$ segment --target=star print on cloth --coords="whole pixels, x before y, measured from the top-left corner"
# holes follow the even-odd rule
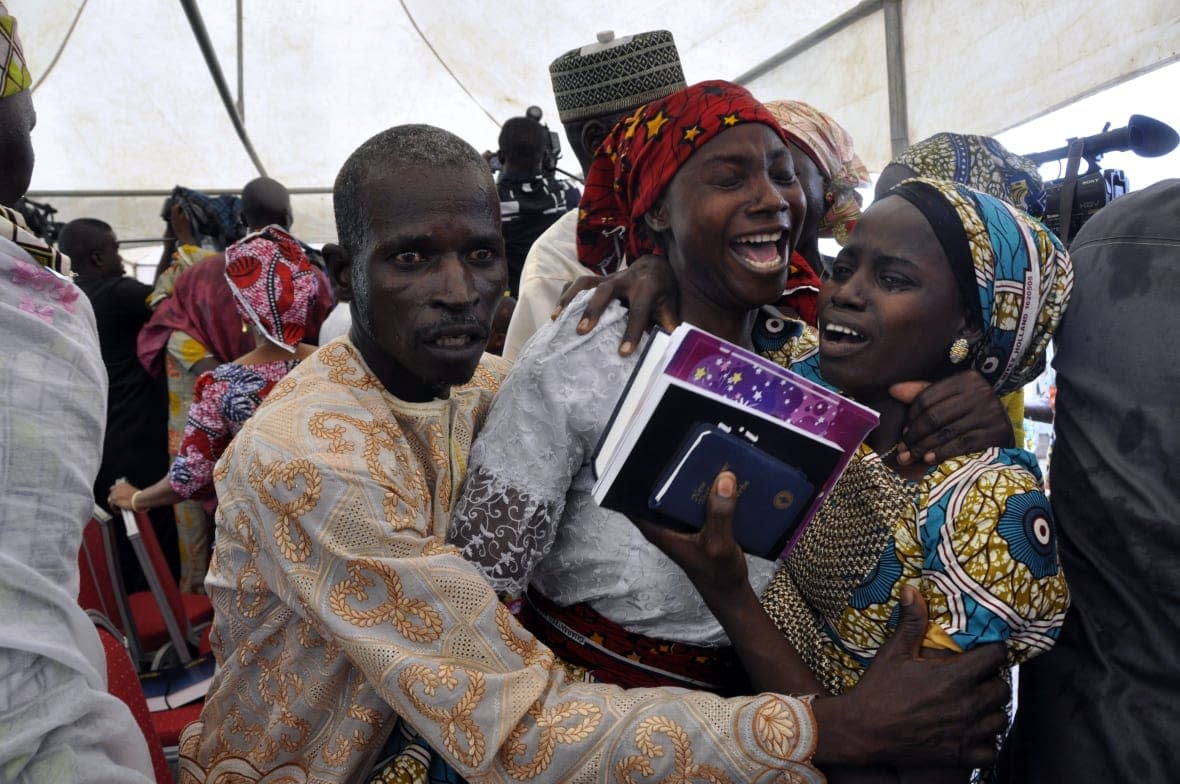
[[[588,172],[580,208],[577,235],[579,261],[602,275],[617,270],[624,259],[659,252],[641,217],[656,203],[679,168],[699,149],[723,131],[740,124],[759,123],[771,128],[786,144],[788,138],[775,119],[745,88],[720,80],[700,83],[643,106],[616,126],[604,140]],[[624,228],[623,236],[615,232]]]
[[[640,107],[631,115],[622,121],[624,128],[624,138],[629,139],[634,136],[643,118],[643,107]]]
[[[658,138],[665,124],[669,123],[669,117],[665,115],[661,109],[653,118],[645,123],[646,128],[649,140]]]

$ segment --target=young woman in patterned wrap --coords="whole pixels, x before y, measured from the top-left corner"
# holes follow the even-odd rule
[[[1035,459],[1020,449],[991,449],[951,457],[934,466],[898,466],[895,446],[903,435],[904,406],[889,396],[889,385],[909,378],[937,379],[963,366],[974,366],[1000,395],[1019,388],[1043,370],[1045,349],[1068,303],[1073,274],[1068,254],[1044,226],[1010,204],[960,185],[918,178],[905,181],[867,210],[839,256],[819,298],[820,347],[791,368],[878,409],[882,418],[835,491],[759,600],[747,581],[745,563],[720,509],[702,533],[691,537],[644,525],[643,530],[684,568],[731,637],[757,689],[787,688],[780,661],[799,653],[824,689],[837,694],[855,684],[896,621],[902,585],[913,583],[931,609],[925,648],[959,652],[982,643],[1004,641],[1012,664],[1048,650],[1056,640],[1069,602],[1058,558],[1054,525]],[[902,772],[901,780],[967,780],[965,771]],[[732,493],[733,476],[723,473],[717,487]]]

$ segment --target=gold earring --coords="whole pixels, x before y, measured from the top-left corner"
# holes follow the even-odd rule
[[[965,338],[960,337],[953,342],[951,348],[949,349],[948,356],[952,364],[960,364],[969,357],[970,345]]]

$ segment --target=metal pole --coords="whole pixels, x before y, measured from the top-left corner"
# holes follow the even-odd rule
[[[243,56],[244,52],[243,31],[243,0],[237,0],[236,9],[237,55],[237,97],[236,106],[238,115],[244,123],[245,118],[244,103],[244,67]]]
[[[222,70],[195,0],[180,0],[224,106],[237,133],[246,151],[260,174],[266,177],[266,171],[249,138],[243,122],[236,109]]]
[[[120,189],[96,190],[54,189],[27,192],[27,197],[31,199],[54,198],[91,198],[114,197],[125,198],[148,197],[166,197],[172,194],[172,189]],[[289,195],[329,195],[333,193],[333,186],[287,187]],[[242,186],[226,187],[205,187],[197,186],[192,189],[209,194],[241,195]]]
[[[907,95],[905,73],[904,40],[902,17],[901,0],[884,0],[883,4],[885,31],[886,57],[891,145],[892,154],[894,158],[898,157],[909,145]]]

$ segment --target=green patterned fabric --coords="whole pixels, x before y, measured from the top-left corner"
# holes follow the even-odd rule
[[[17,32],[16,18],[8,14],[4,3],[0,1],[0,61],[3,65],[3,83],[0,87],[0,98],[8,97],[29,88],[32,82]]]

